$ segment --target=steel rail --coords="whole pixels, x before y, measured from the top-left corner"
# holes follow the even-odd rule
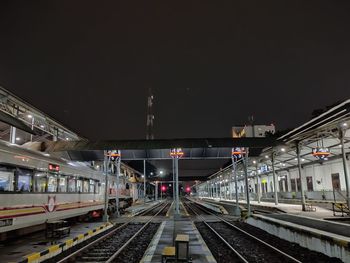
[[[106,262],[107,263],[111,263],[133,240],[149,225],[154,218],[155,217],[159,214],[168,206],[168,202],[166,202],[164,206],[151,218],[146,222],[144,226],[139,229],[131,238],[110,257]]]
[[[200,217],[201,218],[203,223],[216,235],[219,239],[223,241],[226,246],[232,251],[245,263],[249,263],[241,254],[228,243],[222,236],[207,223],[203,217],[203,216],[196,212],[191,205],[187,204],[186,204],[189,209],[192,210],[192,211],[195,215]]]
[[[236,230],[248,236],[262,244],[270,248],[276,252],[283,255],[284,256],[295,262],[302,263],[302,262],[286,253],[278,249],[264,241],[255,236],[236,226],[231,223],[225,219],[213,213],[207,209],[205,209],[197,205],[197,208],[216,217],[217,218],[221,221],[225,223]]]
[[[132,218],[120,226],[116,228],[108,233],[102,236],[90,243],[86,245],[69,255],[58,261],[56,262],[59,263],[63,263],[68,261],[76,256],[77,256],[83,252],[91,247],[92,247],[105,239],[109,237],[129,224],[133,222],[136,218],[137,214],[135,214]],[[144,210],[142,213],[150,211],[160,206],[157,204],[153,206]],[[153,219],[153,218],[154,217],[150,218]]]

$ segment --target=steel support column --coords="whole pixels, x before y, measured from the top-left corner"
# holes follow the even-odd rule
[[[116,192],[116,214],[114,214],[118,217],[120,216],[119,209],[119,198],[120,192],[119,188],[120,182],[120,174],[121,160],[121,156],[117,157],[116,157],[115,161],[116,169],[116,183],[117,187]],[[118,149],[118,153],[120,154],[120,152]]]
[[[235,187],[235,204],[234,215],[238,216],[239,215],[240,215],[239,201],[238,190],[238,185],[237,174],[236,167],[237,167],[236,163],[236,159],[233,155],[231,159],[232,161],[232,171],[234,179]],[[231,201],[232,199],[232,191],[231,193]]]
[[[143,167],[144,181],[144,203],[146,203],[146,161],[144,158],[143,162],[143,166],[145,167]]]
[[[248,178],[248,160],[249,150],[248,148],[244,149],[246,150],[245,156],[243,158],[243,163],[245,174],[245,187],[246,193],[247,211],[247,216],[249,217],[251,214],[250,199],[249,195]]]
[[[345,145],[344,139],[346,130],[341,128],[340,133],[341,148],[342,154],[342,158],[344,173],[346,189],[346,202],[348,207],[350,208],[350,180],[349,176],[347,160],[346,156]]]
[[[175,208],[175,212],[178,216],[180,214],[179,207],[179,181],[178,166],[178,162],[179,158],[177,156],[174,158],[175,164],[175,173],[176,189],[176,199]]]
[[[104,151],[104,163],[105,181],[105,187],[104,204],[104,213],[103,220],[104,222],[108,222],[108,188],[108,160],[107,151]]]
[[[278,197],[277,186],[278,182],[277,181],[277,176],[275,170],[275,155],[274,150],[271,155],[272,170],[273,176],[274,193],[275,206],[276,205],[278,205]]]
[[[256,162],[256,169],[257,185],[257,189],[258,203],[262,202],[261,201],[261,180],[260,176],[258,172],[258,162]]]
[[[302,207],[302,211],[306,211],[306,202],[304,193],[304,189],[302,177],[301,157],[300,154],[300,143],[298,142],[297,141],[296,146],[297,159],[298,165],[298,169],[300,184],[301,199]]]
[[[172,172],[173,178],[172,182],[173,192],[173,198],[174,202],[176,200],[176,196],[175,183],[175,162],[173,157],[172,159]]]
[[[15,144],[16,142],[16,127],[11,126],[10,129],[10,143]]]

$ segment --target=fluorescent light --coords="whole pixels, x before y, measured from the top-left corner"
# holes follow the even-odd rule
[[[20,137],[16,137],[16,141],[18,141],[22,139]]]
[[[27,117],[31,119],[33,116],[30,114],[28,114]]]

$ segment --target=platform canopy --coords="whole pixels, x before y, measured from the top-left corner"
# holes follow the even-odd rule
[[[122,160],[162,160],[171,159],[170,154],[170,149],[177,148],[181,148],[184,153],[182,159],[224,159],[231,158],[231,151],[233,147],[249,147],[250,155],[258,156],[264,148],[269,147],[276,146],[278,142],[273,138],[195,138],[193,139],[174,139],[152,140],[126,140],[104,141],[88,142],[90,141],[68,141],[46,142],[44,147],[46,152],[67,152],[71,160],[82,161],[103,160],[103,150],[121,150],[122,154]]]

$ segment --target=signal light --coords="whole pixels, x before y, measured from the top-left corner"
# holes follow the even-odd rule
[[[166,190],[166,186],[162,186],[161,188],[162,192],[165,192]]]
[[[187,188],[186,186],[186,192],[190,192],[191,190],[192,189],[188,186]]]

